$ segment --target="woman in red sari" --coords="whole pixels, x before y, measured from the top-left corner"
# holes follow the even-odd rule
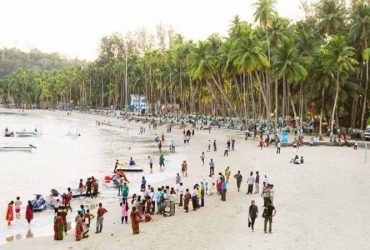
[[[146,196],[146,203],[145,210],[145,214],[151,214],[151,210],[152,202],[149,196]]]
[[[28,201],[28,206],[27,204],[26,210],[25,217],[28,223],[29,225],[30,223],[33,218],[33,207],[31,201]]]
[[[14,220],[14,211],[13,209],[14,201],[11,201],[8,205],[6,212],[6,218],[5,218],[8,223],[8,226],[10,226],[12,221]]]
[[[57,214],[54,218],[54,240],[63,240],[63,231],[64,227],[63,218],[61,217],[59,212],[57,212]]]

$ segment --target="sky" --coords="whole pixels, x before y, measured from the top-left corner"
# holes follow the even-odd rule
[[[153,30],[158,23],[172,26],[177,33],[183,34],[186,38],[196,40],[206,39],[212,33],[226,34],[233,16],[238,15],[244,20],[253,22],[254,4],[257,0],[116,0],[1,0],[0,31],[0,47],[16,47],[26,51],[36,48],[46,52],[57,52],[67,57],[91,60],[96,59],[98,46],[101,38],[114,32],[124,33],[144,27]],[[276,8],[281,16],[295,20],[303,18],[304,14],[300,7],[300,0],[277,0]]]

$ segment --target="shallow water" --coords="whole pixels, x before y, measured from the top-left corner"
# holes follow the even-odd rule
[[[0,130],[4,130],[7,126],[12,131],[27,130],[32,130],[36,127],[43,132],[39,137],[24,138],[18,137],[8,138],[0,136],[0,145],[23,146],[31,144],[37,147],[31,153],[23,152],[0,152],[0,244],[15,240],[52,234],[52,228],[53,210],[48,210],[35,214],[34,219],[31,226],[27,225],[24,216],[26,202],[33,198],[33,194],[39,194],[48,195],[51,189],[55,188],[60,192],[65,192],[68,187],[77,188],[79,179],[94,176],[101,180],[107,175],[112,175],[115,159],[126,161],[132,156],[137,163],[144,168],[144,173],[128,173],[127,176],[130,181],[130,189],[135,190],[139,185],[141,176],[145,175],[148,183],[159,182],[172,177],[178,168],[177,165],[169,166],[163,171],[158,171],[158,150],[153,142],[154,132],[150,131],[143,135],[138,135],[138,130],[108,126],[96,126],[95,122],[77,119],[73,117],[56,117],[42,113],[38,114],[32,114],[18,113],[14,114],[0,113]],[[5,209],[9,201],[14,200],[19,195],[23,203],[20,219],[16,219],[11,227],[7,227],[5,219]],[[105,202],[117,202],[117,190],[101,186],[101,198]],[[88,199],[74,202],[73,207],[81,203],[95,205],[97,201]],[[153,155],[153,174],[149,174],[148,155]],[[78,127],[81,137],[71,137],[66,135],[69,131],[74,132]],[[175,159],[181,157],[174,155]]]

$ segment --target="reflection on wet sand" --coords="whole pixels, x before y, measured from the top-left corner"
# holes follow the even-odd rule
[[[32,229],[28,229],[27,233],[26,234],[26,238],[33,238],[34,235],[33,234],[31,230]]]

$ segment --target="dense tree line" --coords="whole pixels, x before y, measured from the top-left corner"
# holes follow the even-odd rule
[[[155,108],[170,104],[178,104],[182,113],[199,113],[224,116],[237,116],[250,119],[264,119],[277,122],[280,116],[283,120],[294,119],[300,126],[305,119],[314,119],[321,124],[325,120],[332,128],[342,126],[365,128],[369,100],[369,59],[370,53],[368,42],[370,31],[370,6],[367,0],[356,0],[348,7],[342,1],[330,0],[322,0],[312,6],[305,4],[306,18],[295,23],[279,16],[274,7],[275,0],[258,0],[256,4],[255,23],[247,23],[237,16],[232,19],[227,38],[215,34],[203,41],[196,42],[189,40],[162,25],[157,26],[156,35],[151,35],[144,29],[123,36],[117,33],[102,38],[98,59],[91,63],[70,68],[46,70],[20,69],[0,79],[0,93],[6,103],[10,97],[14,99],[17,105],[29,105],[34,104],[39,107],[55,106],[59,102],[69,102],[73,100],[75,104],[98,107],[117,106],[123,108],[128,94],[140,94],[145,96],[150,104],[150,112],[160,112]],[[127,94],[125,86],[127,80]]]

